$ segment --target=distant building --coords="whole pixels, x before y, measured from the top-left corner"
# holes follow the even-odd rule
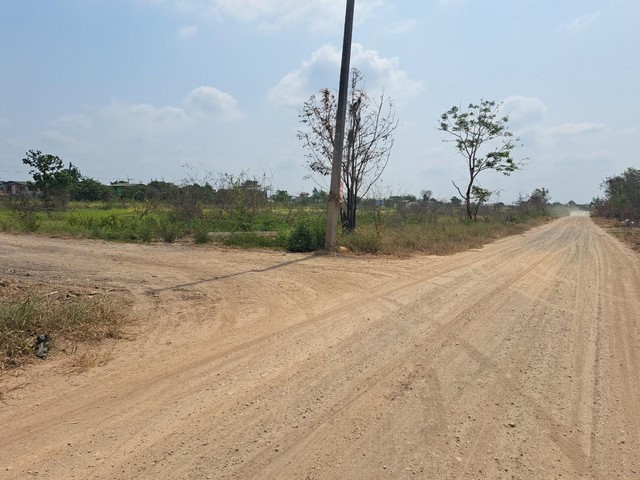
[[[33,194],[28,182],[24,181],[0,181],[0,195],[19,195],[28,196]]]

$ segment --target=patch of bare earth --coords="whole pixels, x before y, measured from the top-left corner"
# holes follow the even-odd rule
[[[640,262],[637,255],[584,217],[562,219],[476,250],[448,257],[418,257],[404,260],[282,254],[161,245],[145,246],[0,235],[0,267],[29,277],[121,289],[133,297],[132,313],[142,320],[134,328],[135,339],[113,344],[110,361],[73,376],[58,370],[61,354],[39,367],[3,376],[4,399],[0,406],[0,478],[216,479],[220,478],[327,479],[419,478],[458,479],[640,478]]]

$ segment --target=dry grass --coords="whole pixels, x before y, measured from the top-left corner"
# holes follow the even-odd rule
[[[103,366],[113,359],[112,353],[108,351],[101,351],[95,352],[86,350],[86,351],[73,353],[67,364],[69,373],[75,374],[79,374],[96,367]]]
[[[592,217],[592,220],[599,226],[609,233],[615,236],[635,250],[640,251],[640,228],[636,227],[625,227],[621,226],[620,222],[616,220],[602,218],[596,217]]]
[[[515,223],[493,220],[480,220],[476,222],[468,222],[445,217],[435,222],[424,224],[399,224],[395,227],[387,226],[376,228],[372,226],[360,226],[354,233],[342,236],[339,243],[355,253],[377,253],[393,255],[405,255],[418,252],[433,255],[448,255],[479,247],[503,237],[521,233],[535,226],[548,222],[551,218],[532,218],[522,223]]]
[[[72,297],[55,298],[36,294],[28,290],[3,288],[0,300],[0,368],[4,369],[19,365],[27,358],[34,355],[34,343],[37,335],[47,333],[51,339],[50,344],[53,349],[58,345],[68,342],[96,343],[106,339],[121,338],[124,326],[129,320],[129,316],[122,302],[114,297],[100,295],[96,296],[83,295]],[[79,364],[88,362],[88,358],[78,360]]]

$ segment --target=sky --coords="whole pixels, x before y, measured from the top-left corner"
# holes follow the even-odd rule
[[[346,0],[0,0],[0,180],[28,180],[28,168],[20,161],[30,149],[53,154],[77,166],[83,174],[106,183],[121,179],[145,182],[156,179],[179,183],[187,179],[213,179],[224,173],[263,178],[274,188],[297,194],[329,183],[308,177],[303,146],[295,134],[302,127],[298,118],[304,101],[324,87],[337,90]],[[392,98],[399,122],[388,166],[376,191],[385,195],[419,194],[430,189],[436,198],[447,199],[456,194],[452,181],[464,185],[467,164],[438,128],[439,116],[453,106],[466,106],[484,99],[502,102],[502,112],[509,115],[509,128],[521,141],[513,156],[525,163],[522,169],[509,176],[484,171],[478,178],[479,185],[495,192],[494,201],[512,202],[540,187],[548,188],[553,201],[586,203],[601,194],[601,181],[630,167],[639,168],[640,44],[640,0],[357,0],[351,64],[364,72],[368,93]]]

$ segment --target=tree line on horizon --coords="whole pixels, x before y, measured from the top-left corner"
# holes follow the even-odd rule
[[[420,197],[405,195],[384,195],[375,187],[388,164],[398,123],[393,102],[383,93],[374,99],[366,90],[364,74],[353,68],[350,81],[342,172],[344,190],[341,205],[341,226],[346,233],[356,230],[359,206],[405,208],[436,207],[443,205],[462,210],[462,216],[471,221],[477,220],[482,207],[489,204],[494,193],[482,187],[478,180],[483,171],[492,170],[507,176],[523,167],[523,160],[516,160],[512,154],[520,141],[509,129],[509,117],[500,113],[501,103],[482,99],[478,104],[469,104],[466,109],[454,106],[441,115],[436,126],[446,137],[445,142],[451,142],[463,160],[467,179],[462,186],[452,181],[456,194],[448,200],[435,200],[429,190],[423,190]],[[187,214],[197,215],[204,205],[214,205],[229,209],[241,202],[249,209],[258,208],[268,202],[307,204],[327,204],[328,194],[321,188],[314,188],[313,193],[293,198],[286,190],[277,190],[269,196],[272,188],[266,178],[256,179],[243,172],[239,174],[222,174],[204,181],[196,181],[195,176],[179,184],[155,179],[146,184],[136,184],[120,181],[106,185],[96,180],[82,175],[78,167],[70,163],[67,167],[59,157],[30,149],[22,161],[31,168],[32,184],[45,209],[64,208],[69,201],[95,201],[132,200],[170,203]],[[330,174],[333,155],[337,101],[335,93],[325,88],[305,101],[299,114],[301,127],[297,134],[306,152],[305,165],[317,182]],[[543,208],[550,204],[549,190],[537,187],[529,196],[518,199],[517,204]]]

